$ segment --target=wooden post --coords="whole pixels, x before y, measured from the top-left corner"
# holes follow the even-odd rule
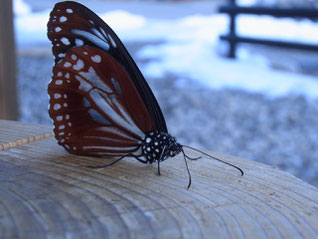
[[[18,114],[16,93],[15,66],[16,65],[15,58],[15,45],[14,36],[13,21],[12,0],[1,0],[0,15],[0,119],[17,119]]]
[[[229,53],[228,57],[231,58],[235,58],[236,56],[236,43],[235,39],[236,33],[236,15],[235,13],[231,13],[230,16],[230,23],[229,30],[230,28],[229,36],[232,36],[233,38],[234,39],[229,41],[229,45],[230,49],[229,48]],[[234,7],[236,4],[235,0],[231,0],[230,2]]]

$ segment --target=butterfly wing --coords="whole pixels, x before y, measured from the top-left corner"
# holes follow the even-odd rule
[[[105,156],[121,156],[137,151],[146,132],[154,132],[155,126],[147,109],[135,86],[126,72],[118,62],[107,52],[94,47],[84,46],[82,47],[75,47],[68,50],[64,58],[57,63],[53,70],[53,77],[48,87],[48,91],[50,96],[50,104],[49,113],[54,122],[55,127],[54,131],[58,142],[68,151],[75,154]]]
[[[51,41],[53,45],[52,50],[55,57],[55,64],[62,60],[69,49],[82,46],[93,46],[109,53],[124,69],[128,74],[144,103],[155,125],[155,129],[160,132],[167,132],[167,128],[161,109],[150,88],[134,61],[120,40],[110,27],[100,18],[93,12],[84,6],[78,3],[69,1],[56,4],[50,15],[50,19],[48,23],[48,37]]]

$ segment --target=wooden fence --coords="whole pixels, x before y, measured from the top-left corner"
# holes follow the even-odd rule
[[[237,15],[241,14],[258,15],[268,15],[276,17],[304,18],[314,20],[318,20],[318,9],[298,8],[291,9],[285,8],[256,7],[246,7],[238,6],[235,2],[235,0],[231,0],[229,4],[220,7],[218,12],[228,14],[230,18],[229,30],[228,34],[222,35],[221,34],[220,39],[228,42],[230,47],[229,48],[228,57],[235,58],[236,54],[236,48],[238,43],[249,43],[258,44],[281,47],[309,50],[318,51],[318,44],[312,44],[292,41],[276,40],[271,39],[257,38],[245,36],[239,36],[236,32],[236,19]]]

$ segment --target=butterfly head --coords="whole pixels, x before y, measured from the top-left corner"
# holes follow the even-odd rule
[[[182,145],[178,143],[177,142],[175,138],[170,136],[171,137],[168,145],[167,152],[169,157],[173,157],[180,153],[182,150]]]
[[[145,137],[142,142],[142,149],[143,155],[148,163],[152,163],[156,161],[163,161],[170,157],[174,157],[182,151],[182,146],[178,143],[177,143],[176,139],[169,134],[164,132],[149,132]]]

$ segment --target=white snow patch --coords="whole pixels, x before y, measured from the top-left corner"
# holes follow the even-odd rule
[[[27,15],[31,13],[31,7],[26,3],[22,0],[14,0],[13,3],[13,7],[14,15],[16,16],[20,16]]]

